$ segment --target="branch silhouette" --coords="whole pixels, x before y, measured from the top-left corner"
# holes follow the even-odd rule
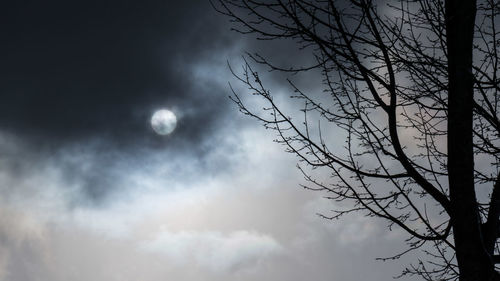
[[[493,0],[471,1],[444,0],[391,1],[349,0],[337,1],[291,0],[260,1],[254,0],[211,0],[215,9],[230,19],[234,30],[245,35],[253,35],[260,40],[282,40],[302,54],[310,55],[313,59],[309,65],[298,65],[290,57],[289,66],[282,66],[262,54],[247,54],[241,72],[231,71],[248,90],[251,95],[261,98],[267,105],[261,110],[247,106],[242,95],[233,89],[231,98],[243,113],[260,121],[265,127],[276,131],[278,143],[283,144],[287,151],[299,157],[299,167],[308,183],[304,187],[311,190],[325,192],[326,197],[344,206],[323,218],[333,219],[355,212],[387,220],[390,227],[398,227],[408,233],[407,248],[385,260],[396,259],[409,252],[421,250],[426,256],[403,270],[401,276],[417,275],[426,280],[500,280],[495,265],[500,263],[498,246],[500,205],[500,141],[498,55],[500,42],[498,29],[500,4]],[[260,76],[255,66],[286,74],[314,73],[322,76],[323,93],[306,92],[289,77],[287,81],[292,99],[301,103],[302,120],[297,121],[290,112],[275,101],[275,97]],[[331,148],[331,132],[345,139],[345,146]],[[320,169],[331,176],[328,181],[322,181],[311,174],[311,169]]]

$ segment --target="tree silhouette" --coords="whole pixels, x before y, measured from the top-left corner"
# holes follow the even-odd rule
[[[241,74],[235,74],[249,89],[268,104],[263,110],[250,109],[234,90],[232,98],[243,113],[254,117],[278,134],[277,141],[300,158],[299,166],[309,184],[305,188],[324,191],[331,200],[339,201],[343,208],[326,217],[332,219],[354,211],[389,220],[389,227],[399,227],[409,234],[408,247],[389,259],[398,258],[409,251],[421,249],[425,257],[404,269],[402,275],[418,275],[427,280],[500,280],[495,264],[500,263],[498,243],[500,204],[500,175],[499,171],[500,141],[498,55],[500,40],[498,36],[500,4],[494,0],[473,1],[451,0],[384,1],[354,0],[347,1],[320,0],[217,0],[212,2],[216,10],[230,18],[235,30],[243,34],[253,34],[263,40],[288,40],[302,52],[313,55],[315,62],[307,66],[281,67],[260,54],[248,54],[254,63],[261,64],[273,71],[295,74],[302,72],[321,72],[325,96],[305,92],[292,81],[288,80],[293,97],[302,102],[304,119],[296,121],[278,104],[250,64],[246,61]],[[326,181],[313,176],[309,168],[327,169],[332,176]],[[345,137],[344,148],[332,147],[332,140],[324,131],[335,132],[336,138]]]

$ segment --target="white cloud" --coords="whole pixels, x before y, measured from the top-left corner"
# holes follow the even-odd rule
[[[358,258],[349,245],[362,244],[374,233],[368,221],[347,219],[341,222],[332,223],[318,218],[314,214],[328,208],[327,201],[313,200],[321,194],[306,191],[296,186],[302,175],[294,169],[296,157],[282,152],[282,147],[271,142],[273,132],[262,133],[262,129],[246,128],[234,135],[234,153],[228,156],[224,146],[218,147],[209,157],[231,157],[234,165],[221,172],[195,174],[198,169],[197,159],[168,157],[168,153],[146,154],[133,159],[119,158],[121,177],[112,177],[112,188],[118,190],[105,205],[97,207],[78,205],[71,207],[71,201],[78,197],[82,180],[76,175],[69,180],[63,165],[69,163],[85,174],[94,160],[92,148],[68,150],[47,159],[35,161],[18,174],[5,170],[0,172],[0,189],[11,196],[3,200],[7,207],[22,215],[14,216],[0,209],[6,216],[0,218],[0,236],[2,227],[20,232],[8,237],[31,237],[16,245],[15,240],[0,241],[0,276],[8,271],[8,280],[34,280],[34,276],[42,276],[37,280],[108,280],[187,280],[240,280],[245,281],[268,280],[351,280],[335,276],[349,275],[351,261]],[[23,143],[11,144],[12,151],[23,151]],[[369,262],[374,258],[373,254],[364,256]]]
[[[261,260],[272,254],[276,254],[280,251],[281,247],[279,243],[269,235],[262,234],[242,230],[225,234],[220,232],[214,231],[195,232],[191,231],[172,232],[164,231],[151,241],[142,242],[142,249],[148,251],[161,253],[166,255],[173,260],[180,263],[189,264],[194,261],[197,265],[202,266],[214,271],[228,271],[232,272],[254,266]]]

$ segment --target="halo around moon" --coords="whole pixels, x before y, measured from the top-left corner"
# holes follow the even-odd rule
[[[174,113],[170,111],[165,109],[161,109],[161,110],[156,111],[153,115],[151,119],[151,125],[153,129],[157,134],[162,135],[167,135],[173,132],[175,128],[177,123],[177,119]]]

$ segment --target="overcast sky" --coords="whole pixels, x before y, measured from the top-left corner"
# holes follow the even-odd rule
[[[389,280],[403,269],[399,262],[381,263],[374,259],[397,253],[405,236],[397,231],[388,232],[385,222],[354,215],[333,222],[320,219],[316,213],[327,213],[333,206],[322,195],[301,189],[302,177],[296,167],[296,158],[272,141],[275,136],[256,122],[242,115],[229,99],[229,82],[243,95],[246,89],[233,78],[227,66],[228,62],[238,69],[245,51],[260,51],[277,59],[290,58],[295,49],[282,45],[277,48],[230,31],[228,19],[216,13],[206,1],[3,1],[0,8],[0,148],[0,281],[71,281],[248,280],[339,280]],[[170,109],[177,117],[177,128],[167,136],[157,135],[150,126],[151,115],[158,109]],[[268,84],[274,86],[278,97],[288,97],[290,90],[282,79],[268,75]]]

